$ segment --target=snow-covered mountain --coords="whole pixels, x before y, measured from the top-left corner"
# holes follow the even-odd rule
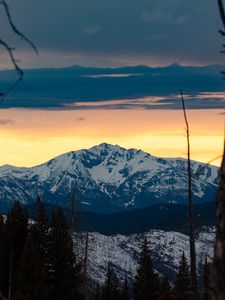
[[[81,210],[97,212],[106,212],[123,211],[129,209],[143,208],[162,203],[186,203],[187,195],[187,161],[181,158],[173,159],[165,159],[152,156],[140,150],[132,149],[125,149],[118,146],[104,143],[86,150],[73,151],[59,156],[41,165],[30,168],[22,168],[6,165],[0,167],[0,207],[3,208],[9,207],[15,200],[19,200],[27,205],[31,204],[36,200],[37,194],[41,195],[45,202],[55,205],[59,205],[64,207],[68,207],[72,191],[74,189],[78,200],[78,205]],[[219,168],[192,161],[193,183],[193,197],[195,203],[213,200],[218,184],[218,169]]]
[[[179,261],[183,253],[184,252],[189,262],[189,237],[181,233],[173,231],[152,230],[142,234],[124,235],[116,235],[108,236],[97,233],[89,233],[88,253],[87,268],[89,277],[96,283],[100,283],[104,282],[107,270],[108,264],[112,267],[121,283],[127,277],[130,281],[136,272],[138,257],[144,237],[147,237],[152,256],[155,269],[159,274],[161,276],[168,276],[173,283],[178,266]],[[203,265],[206,257],[211,262],[213,255],[214,247],[215,231],[215,227],[202,227],[196,236],[196,248],[198,272],[202,272],[202,263]],[[79,240],[81,242],[75,244],[79,253],[84,253],[84,248],[86,244],[86,238],[84,233],[82,240],[81,236],[76,237],[76,241]],[[85,258],[80,256],[81,260]]]

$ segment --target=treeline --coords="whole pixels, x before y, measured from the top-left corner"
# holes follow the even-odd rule
[[[147,239],[145,239],[143,243],[139,258],[136,274],[134,277],[132,287],[129,288],[126,277],[123,283],[119,285],[115,274],[113,274],[113,270],[109,267],[108,268],[107,276],[105,282],[102,287],[98,287],[95,296],[92,300],[165,300],[189,300],[194,299],[191,290],[191,285],[189,267],[185,255],[183,254],[179,263],[179,265],[174,286],[172,286],[167,278],[160,278],[154,269],[150,251],[148,245]],[[198,300],[209,300],[209,265],[206,260],[204,268],[203,287],[201,295],[199,295]]]
[[[45,207],[42,201],[38,199],[36,205],[36,210],[35,217],[31,220],[29,220],[25,209],[19,202],[15,202],[13,207],[6,217],[0,216],[0,299],[17,300],[78,300],[82,299],[95,300],[185,300],[191,299],[190,277],[188,264],[184,254],[181,258],[176,278],[175,284],[172,288],[167,278],[160,278],[158,274],[154,270],[152,258],[147,239],[144,239],[139,258],[137,270],[132,281],[125,278],[123,282],[119,282],[113,269],[109,265],[104,285],[90,288],[91,285],[88,281],[92,278],[87,278],[84,270],[87,266],[79,262],[75,256],[74,235],[61,209],[54,209],[50,219],[47,215]],[[208,300],[208,275],[209,269],[206,261],[204,276],[204,291],[199,299]],[[84,256],[82,252],[79,256]]]
[[[48,220],[45,208],[42,202],[38,199],[36,207],[36,215],[35,220],[29,222],[27,214],[20,202],[16,202],[4,221],[1,215],[0,220],[0,291],[4,298],[11,300],[51,300],[83,299],[81,291],[82,282],[81,267],[76,261],[74,254],[72,236],[63,213],[60,209],[55,209],[52,214],[51,220]]]

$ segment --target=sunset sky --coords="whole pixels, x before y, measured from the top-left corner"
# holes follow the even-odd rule
[[[139,65],[144,64],[150,66],[164,66],[175,63],[198,66],[214,64],[224,64],[225,58],[219,52],[223,40],[218,33],[220,25],[217,6],[212,0],[204,0],[204,7],[201,0],[139,0],[114,0],[109,3],[104,0],[54,0],[54,7],[52,0],[21,0],[17,2],[9,1],[13,19],[20,29],[33,40],[41,55],[36,56],[26,43],[21,42],[10,30],[4,12],[0,11],[2,25],[0,35],[11,45],[16,47],[15,55],[21,67],[28,68],[64,67],[74,65],[114,67]],[[34,81],[25,80],[24,86],[11,98],[7,99],[0,110],[0,165],[9,164],[20,166],[33,166],[65,152],[90,147],[103,142],[118,144],[123,147],[143,149],[153,155],[167,157],[186,157],[186,134],[182,111],[180,107],[179,93],[175,98],[166,98],[167,87],[163,86],[163,97],[157,89],[158,99],[152,94],[144,94],[151,98],[139,97],[140,90],[126,95],[127,99],[106,96],[97,85],[90,85],[97,94],[95,99],[90,87],[86,87],[91,98],[82,99],[82,86],[74,86],[70,92],[65,78],[61,88],[52,82],[48,84],[49,76]],[[205,84],[208,93],[204,95],[195,92],[195,77],[191,78],[190,97],[191,108],[188,112],[191,130],[191,139],[192,159],[219,165],[220,159],[212,160],[221,155],[223,147],[225,106],[224,98],[225,82],[219,84],[221,91],[209,90],[207,80]],[[6,52],[1,51],[0,70],[13,68]],[[123,87],[124,82],[116,81],[115,89]],[[181,87],[173,82],[177,92]],[[185,81],[186,90],[190,81]],[[135,84],[140,87],[138,77]],[[176,78],[179,82],[179,72]],[[205,92],[201,87],[200,93]],[[4,82],[4,72],[2,76]]]
[[[71,150],[76,150],[89,147],[103,142],[107,142],[113,144],[118,144],[126,148],[133,148],[142,149],[153,155],[167,157],[186,157],[186,144],[185,127],[183,119],[182,111],[176,110],[98,110],[62,111],[22,110],[12,110],[0,111],[1,124],[6,123],[0,127],[0,140],[1,144],[0,153],[0,164],[11,164],[19,166],[32,166],[43,162],[55,156]],[[221,110],[192,110],[188,113],[191,126],[191,137],[192,159],[205,162],[209,162],[222,153],[224,129],[224,116]],[[221,159],[218,159],[212,162],[218,165]]]

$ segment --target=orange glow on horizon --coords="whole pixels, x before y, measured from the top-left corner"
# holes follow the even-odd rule
[[[11,109],[7,110],[0,110],[0,119],[9,120],[0,126],[0,165],[7,164],[11,164],[19,166],[33,166],[44,162],[56,156],[68,151],[77,150],[94,146],[103,142],[119,145],[126,148],[136,148],[141,149],[155,156],[168,157],[186,157],[186,143],[185,126],[182,111],[178,110],[97,110],[69,110],[63,111]],[[189,110],[188,114],[191,131],[191,153],[192,159],[207,163],[222,154],[224,131],[224,110],[217,110]],[[221,160],[217,159],[212,163],[219,166]]]

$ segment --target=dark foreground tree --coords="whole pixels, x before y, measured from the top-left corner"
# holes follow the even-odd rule
[[[183,254],[180,262],[175,284],[175,300],[189,300],[190,298],[191,293],[190,284],[190,276],[189,269],[185,255]]]
[[[164,278],[162,281],[161,286],[160,284],[160,289],[159,300],[170,300],[174,299],[172,297],[171,287],[170,284],[168,280],[168,278]]]
[[[48,218],[46,210],[44,204],[38,196],[38,198],[36,202],[36,211],[35,222],[32,226],[31,231],[32,229],[32,236],[34,240],[36,245],[37,245],[39,254],[43,262],[44,267],[47,275],[47,279],[48,283],[49,283],[51,271],[50,264],[50,259],[51,237],[50,232],[51,232]]]
[[[192,178],[191,161],[191,157],[190,136],[190,131],[186,110],[183,93],[182,89],[180,92],[182,100],[182,104],[185,122],[186,126],[187,148],[187,160],[188,164],[187,168],[188,174],[188,210],[189,232],[190,254],[190,262],[191,266],[190,271],[191,296],[191,300],[192,299],[198,300],[198,293],[197,280],[196,259],[195,243],[194,226],[193,211],[192,190]]]
[[[18,268],[16,282],[16,288],[15,295],[13,299],[18,300],[48,300],[48,292],[47,275],[45,266],[42,259],[41,254],[39,250],[39,246],[36,242],[35,237],[33,236],[31,231],[27,238],[25,246],[21,260],[20,259],[20,264]]]
[[[21,202],[16,201],[13,207],[9,213],[8,213],[6,222],[5,227],[5,259],[4,257],[5,263],[5,272],[6,270],[5,276],[6,282],[4,287],[4,291],[9,299],[12,299],[15,292],[15,288],[16,274],[19,264],[19,262],[23,252],[28,230],[28,220],[26,212],[24,208],[20,203]]]
[[[225,139],[224,141],[224,149],[222,162],[220,170],[220,180],[219,187],[216,200],[217,211],[216,222],[216,243],[213,263],[212,268],[210,274],[210,291],[209,300],[220,300],[225,299]],[[223,0],[217,0],[220,16],[222,23],[223,28],[219,31],[224,38],[225,36],[225,13],[224,4]],[[224,53],[225,44],[223,44],[223,50],[220,52]],[[223,71],[223,75],[225,75],[225,72]]]
[[[2,216],[0,214],[0,298],[1,300],[4,296],[3,291],[6,295],[7,292],[5,287],[7,286],[8,282],[6,276],[8,273],[8,266],[5,260],[8,255],[6,255],[6,240],[5,231],[4,220]]]
[[[101,300],[101,289],[99,284],[98,284],[95,291],[90,299],[93,300]]]
[[[205,260],[203,274],[203,300],[209,300],[209,282],[210,270],[210,266],[206,258]]]
[[[108,268],[108,269],[105,282],[103,286],[102,287],[100,299],[103,300],[119,300],[119,291],[117,282],[117,278],[110,267],[109,265]]]
[[[120,296],[120,300],[128,300],[130,299],[129,294],[129,288],[127,278],[125,278],[121,291]]]
[[[215,251],[212,269],[210,273],[211,280],[210,281],[210,300],[225,300],[225,149],[224,152],[222,163],[220,170],[220,180],[216,203],[217,207],[217,221],[216,228],[217,226],[216,237],[216,242]]]
[[[149,300],[149,299],[153,300],[158,299],[159,293],[159,281],[158,277],[153,268],[153,266],[149,248],[148,247],[148,243],[146,238],[145,237],[140,254],[137,270],[137,273],[134,280],[133,293],[134,299],[137,300]]]
[[[50,255],[51,259],[50,264],[51,271],[50,286],[51,290],[50,299],[59,300],[78,300],[83,298],[80,291],[81,285],[81,273],[80,266],[76,264],[75,258],[73,250],[73,243],[70,231],[63,213],[60,209],[56,209],[53,213],[51,228],[51,248]]]

